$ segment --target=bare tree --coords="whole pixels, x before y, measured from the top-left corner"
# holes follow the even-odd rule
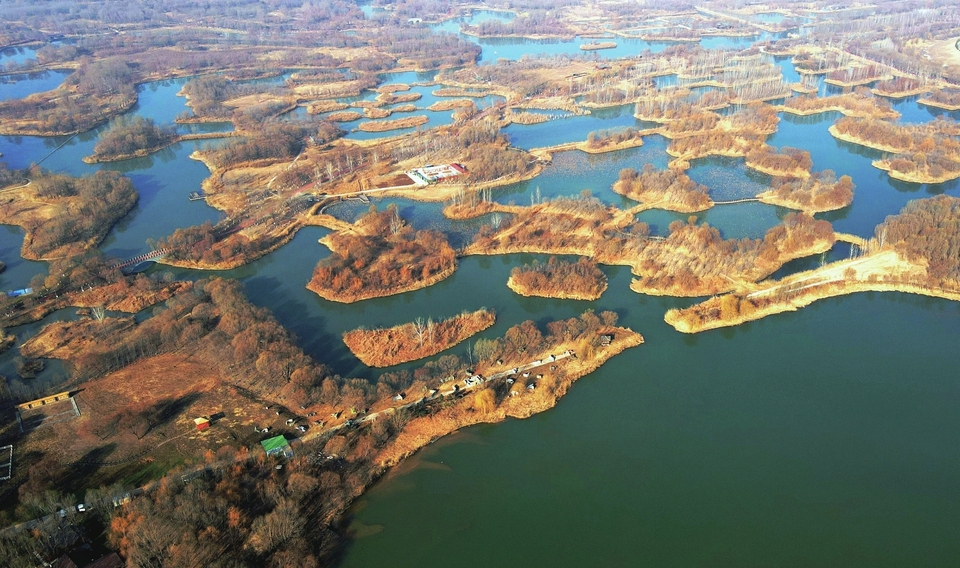
[[[414,338],[418,340],[419,345],[422,346],[426,337],[427,333],[427,324],[422,317],[418,317],[412,324],[413,330],[413,334]]]

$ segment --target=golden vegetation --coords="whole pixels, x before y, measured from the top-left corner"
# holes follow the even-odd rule
[[[954,111],[960,110],[960,89],[954,88],[944,88],[933,92],[919,99],[919,103],[947,110]]]
[[[859,120],[844,118],[837,121],[829,130],[836,138],[894,154],[873,162],[874,167],[888,171],[892,178],[915,183],[940,183],[960,177],[960,144],[955,137],[959,130],[957,124],[952,121],[939,119],[927,124],[917,125],[900,125],[873,119]]]
[[[763,239],[736,239],[724,240],[717,229],[705,224],[694,225],[695,217],[690,217],[690,222],[674,221],[670,226],[670,234],[664,241],[651,244],[639,252],[633,271],[637,277],[631,284],[631,289],[639,293],[690,297],[720,293],[766,277],[791,260],[823,252],[831,248],[835,240],[831,224],[802,213],[791,213],[784,218],[783,223],[768,230]]]
[[[364,364],[374,367],[387,367],[427,357],[443,351],[492,326],[495,322],[495,313],[485,308],[474,312],[465,312],[453,317],[436,321],[420,318],[414,321],[385,329],[381,328],[368,330],[362,328],[346,332],[343,338],[346,345]]]
[[[825,170],[814,174],[807,178],[798,180],[782,178],[775,178],[773,188],[758,195],[761,202],[804,211],[810,213],[815,213],[836,210],[850,205],[853,201],[855,187],[850,176],[841,176],[838,180],[832,170]]]
[[[889,102],[871,96],[866,89],[858,89],[851,92],[826,97],[806,96],[788,98],[778,108],[789,113],[804,116],[833,111],[839,112],[849,117],[888,119],[895,119],[899,117],[899,113],[892,108]]]
[[[429,286],[451,275],[456,267],[456,255],[443,234],[437,231],[427,230],[416,231],[400,219],[395,205],[379,213],[373,209],[356,223],[351,231],[333,233],[324,239],[332,251],[332,255],[318,264],[307,287],[325,299],[342,302],[353,302],[365,299],[396,294]]]
[[[546,264],[534,261],[534,264],[517,267],[512,270],[507,284],[510,289],[523,296],[535,296],[551,298],[585,300],[598,300],[607,287],[607,276],[599,269],[594,261],[583,257],[576,262],[570,262],[551,257]]]
[[[710,198],[708,188],[695,182],[684,173],[671,170],[658,171],[650,164],[646,164],[640,173],[630,168],[621,170],[618,181],[613,184],[613,191],[642,203],[653,205],[662,209],[688,213],[706,210],[713,206],[713,202]]]
[[[796,310],[820,299],[865,291],[895,291],[939,297],[960,301],[960,260],[955,253],[960,245],[960,199],[944,196],[912,201],[899,214],[890,217],[875,230],[876,235],[858,254],[849,259],[824,265],[816,269],[788,276],[779,281],[764,282],[753,289],[715,297],[685,309],[668,311],[664,319],[679,330],[688,333],[734,325],[779,313]]]

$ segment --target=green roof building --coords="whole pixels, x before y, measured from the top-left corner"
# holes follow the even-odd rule
[[[275,455],[282,455],[290,460],[294,455],[293,451],[289,443],[283,435],[280,435],[261,441],[261,445],[268,456]]]

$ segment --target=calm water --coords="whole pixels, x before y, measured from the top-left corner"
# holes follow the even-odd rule
[[[427,448],[372,489],[356,506],[352,522],[372,535],[350,543],[339,566],[623,566],[947,566],[960,562],[960,510],[956,472],[960,467],[957,367],[960,305],[898,294],[865,294],[820,302],[799,312],[777,316],[732,329],[684,337],[662,322],[664,311],[693,301],[650,297],[629,292],[629,269],[604,266],[611,287],[596,303],[520,298],[504,286],[511,268],[544,256],[465,257],[454,277],[423,291],[346,305],[324,301],[304,288],[316,263],[330,252],[317,242],[327,230],[304,228],[288,246],[243,268],[219,274],[242,279],[253,302],[271,309],[298,337],[303,349],[347,375],[377,378],[343,347],[341,333],[358,326],[388,326],[422,316],[443,317],[484,306],[497,310],[499,323],[479,337],[496,337],[517,322],[575,316],[587,308],[617,310],[623,323],[645,334],[646,343],[619,356],[579,382],[554,410],[520,421],[471,428]],[[784,114],[771,144],[809,149],[816,169],[851,175],[858,188],[853,206],[825,216],[840,230],[870,236],[874,226],[909,200],[945,192],[958,195],[957,183],[932,186],[893,183],[870,163],[876,153],[834,140],[826,131],[836,115],[799,118]],[[112,231],[102,249],[126,257],[147,250],[145,241],[220,215],[216,210],[185,199],[209,172],[188,157],[195,143],[178,145],[148,158],[110,165],[130,175],[142,197],[137,208]],[[609,190],[622,167],[666,166],[665,139],[650,136],[640,148],[596,156],[575,152],[560,153],[539,178],[493,191],[492,198],[505,203],[589,192],[607,203],[625,207],[632,203]],[[589,131],[638,125],[628,106],[533,126],[511,126],[507,131],[516,145],[527,148],[584,139]],[[719,200],[753,196],[770,181],[734,159],[695,160],[688,173]],[[730,237],[761,236],[786,210],[748,203],[718,207],[699,216]],[[0,277],[0,289],[20,288],[47,265],[18,258],[23,236],[18,228],[1,226],[0,257],[9,267]],[[177,81],[145,85],[136,112],[169,124],[184,108]],[[460,244],[485,220],[457,223],[438,218],[439,205],[392,200],[416,227],[439,227]],[[57,138],[0,138],[4,159],[17,168],[39,161],[65,140]],[[42,165],[79,176],[97,170],[79,161],[91,152],[99,130],[73,138]],[[638,217],[662,235],[670,221],[688,216],[649,210]],[[907,123],[934,114],[910,100],[896,104]],[[65,309],[39,323],[11,330],[22,342],[51,320],[75,317]],[[53,364],[35,384],[53,389],[63,377],[63,369]],[[16,349],[0,356],[0,372],[9,375]],[[350,220],[364,208],[345,204],[334,213]],[[780,274],[810,267],[818,258],[788,264]],[[211,274],[156,267],[187,279]],[[427,80],[398,74],[387,82]],[[848,248],[840,245],[828,258],[845,257]]]

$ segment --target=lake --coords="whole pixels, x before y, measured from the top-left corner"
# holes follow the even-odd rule
[[[376,379],[379,372],[363,366],[342,344],[342,332],[358,327],[390,326],[420,317],[440,318],[485,306],[497,310],[498,323],[476,337],[496,337],[517,322],[572,317],[588,309],[617,311],[622,323],[642,333],[647,340],[579,381],[554,409],[529,419],[468,428],[425,449],[374,486],[354,507],[350,521],[366,535],[348,544],[339,567],[404,566],[858,566],[955,565],[960,559],[960,497],[955,477],[960,466],[958,386],[960,304],[900,294],[867,293],[818,302],[808,308],[736,327],[686,337],[663,323],[663,312],[695,300],[651,297],[631,293],[629,268],[603,267],[611,287],[595,302],[521,298],[505,287],[511,268],[545,256],[466,257],[452,278],[424,290],[347,305],[325,301],[305,289],[315,264],[330,252],[316,241],[328,231],[308,226],[283,248],[241,269],[214,273],[155,267],[185,279],[220,274],[241,279],[252,302],[270,309],[306,351],[342,374]],[[2,158],[16,168],[37,162],[65,141],[42,165],[77,176],[108,167],[128,174],[140,193],[140,204],[111,232],[102,249],[125,258],[147,251],[146,240],[220,216],[218,211],[186,198],[209,172],[189,155],[201,142],[183,143],[146,158],[96,166],[83,164],[101,130],[70,138],[0,137]],[[875,152],[834,140],[827,131],[836,114],[800,118],[784,114],[770,144],[810,150],[815,170],[832,169],[855,180],[855,204],[824,216],[839,230],[870,237],[876,224],[911,200],[941,193],[960,195],[957,183],[922,185],[894,182],[870,164]],[[643,147],[595,156],[576,152],[559,153],[538,178],[492,191],[492,199],[526,205],[534,195],[552,197],[590,192],[606,203],[622,206],[632,203],[609,189],[623,167],[666,166],[666,140],[646,137]],[[589,131],[638,125],[628,106],[536,125],[508,127],[514,145],[530,148],[584,139]],[[770,181],[736,159],[710,158],[694,161],[688,173],[718,200],[754,195]],[[758,237],[787,213],[785,209],[751,203],[721,206],[698,215],[729,237]],[[22,230],[0,226],[0,258],[9,268],[0,277],[0,290],[24,287],[46,264],[21,260]],[[145,85],[135,112],[167,125],[185,108],[178,80]],[[456,223],[439,218],[440,205],[393,199],[403,216],[419,228],[435,226],[463,243],[485,220]],[[689,216],[649,210],[638,217],[662,235],[671,221]],[[935,114],[909,100],[896,104],[906,121],[931,120]],[[75,316],[64,309],[42,322],[9,330],[22,342],[49,321]],[[53,364],[37,380],[52,389],[63,379],[63,369]],[[0,372],[10,377],[16,348],[0,356]],[[804,259],[787,265],[779,275],[807,268],[818,259]],[[346,204],[331,212],[353,219],[363,208]],[[413,75],[394,75],[387,82],[426,80]],[[848,247],[840,244],[829,258],[845,257]]]

